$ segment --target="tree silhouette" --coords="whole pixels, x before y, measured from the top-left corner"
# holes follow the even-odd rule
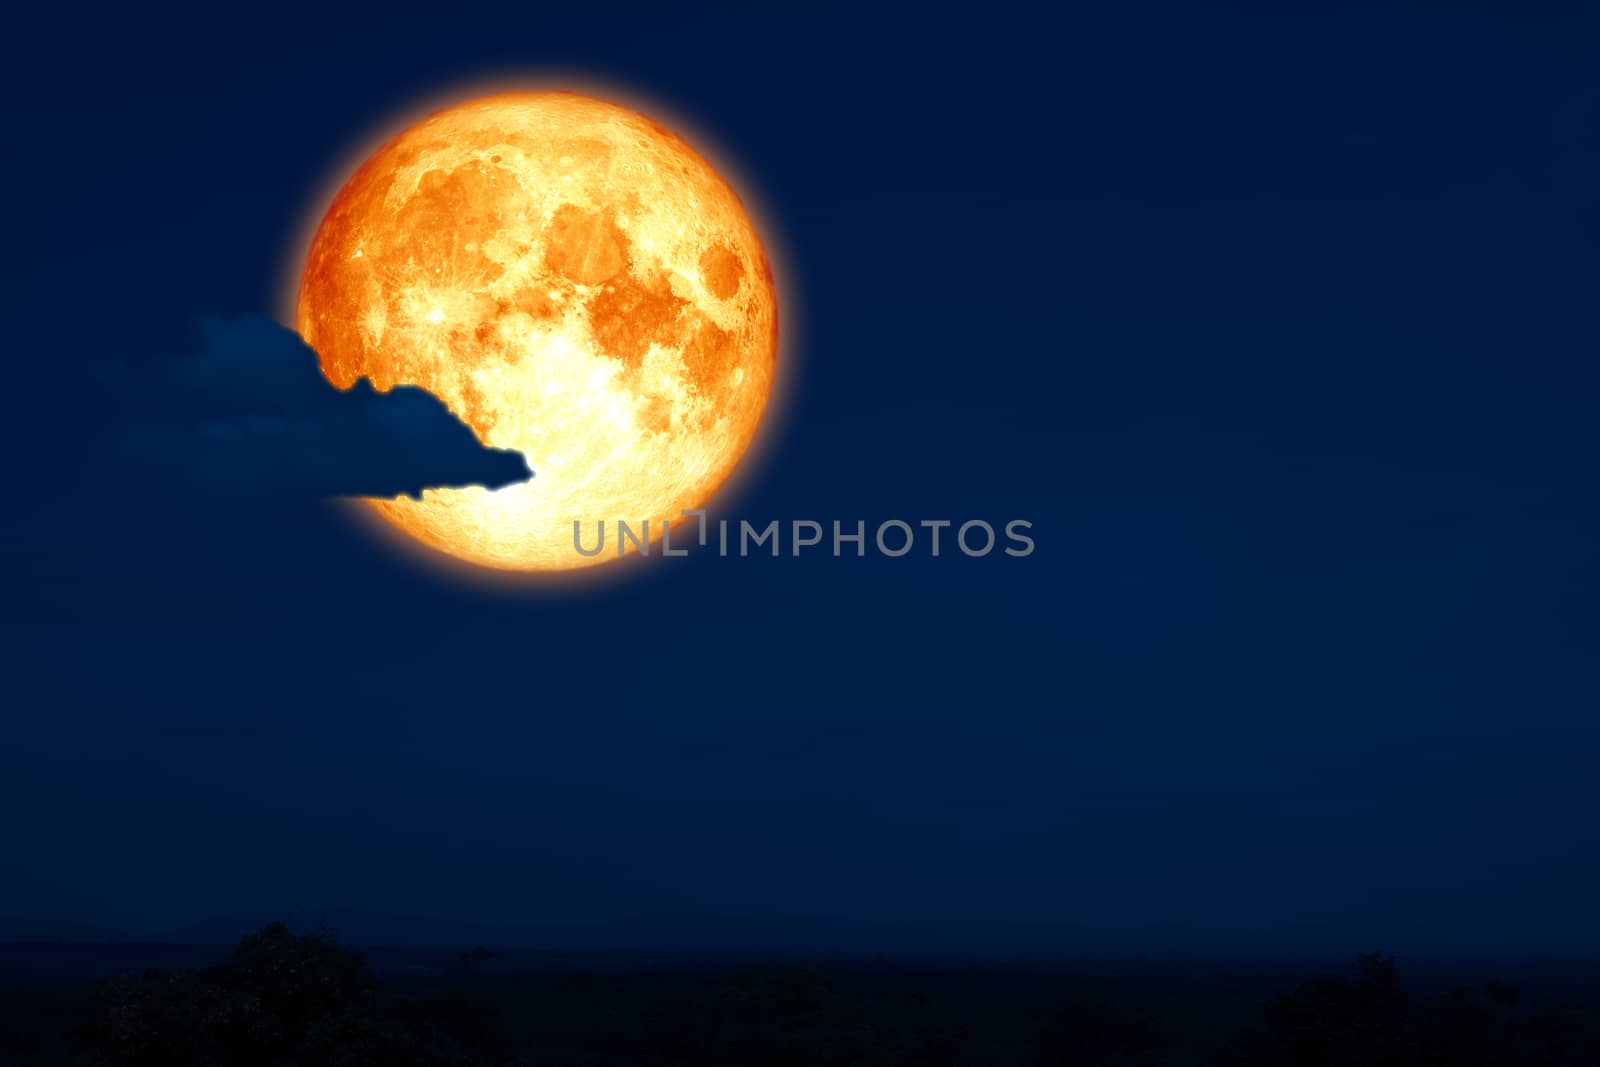
[[[358,952],[338,946],[325,932],[297,936],[281,924],[272,924],[244,938],[227,963],[207,970],[174,974],[155,972],[115,979],[103,989],[96,1023],[88,1029],[90,1062],[108,1067],[455,1067],[501,1064],[510,1060],[510,1042],[494,1008],[458,993],[384,1002],[375,977]]]
[[[1376,953],[1359,957],[1351,976],[1319,976],[1272,1000],[1266,1007],[1262,1029],[1242,1036],[1218,1060],[1228,1067],[1589,1067],[1600,1063],[1600,1047],[1593,1032],[1554,1007],[1533,1014],[1522,1010],[1520,989],[1502,982],[1485,985],[1482,998],[1467,988],[1457,988],[1435,1003],[1413,997],[1400,980],[1393,959]]]

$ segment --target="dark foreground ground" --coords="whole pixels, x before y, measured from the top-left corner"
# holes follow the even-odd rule
[[[1344,961],[1179,960],[1018,962],[716,958],[475,950],[344,949],[331,938],[268,927],[237,946],[0,944],[0,1065],[93,1064],[147,1067],[310,1065],[424,1067],[627,1065],[733,1067],[952,1067],[956,1065],[1364,1065],[1600,1065],[1600,966],[1543,960],[1397,961],[1375,955]]]

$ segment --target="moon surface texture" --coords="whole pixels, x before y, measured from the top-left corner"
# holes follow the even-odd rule
[[[462,103],[421,120],[379,148],[341,188],[313,237],[299,286],[295,323],[335,386],[348,388],[365,375],[380,390],[411,383],[433,392],[489,446],[522,451],[537,474],[531,481],[502,488],[431,489],[421,497],[368,502],[397,527],[436,549],[477,564],[512,570],[558,571],[615,559],[614,532],[618,519],[659,539],[662,521],[702,506],[730,473],[754,436],[773,383],[777,348],[777,300],[769,265],[755,227],[729,184],[680,137],[633,110],[574,93],[505,93]],[[583,522],[585,548],[593,549],[596,524],[604,519],[610,539],[599,556],[580,556],[573,544],[573,521]],[[691,517],[679,521],[684,545],[699,524]]]

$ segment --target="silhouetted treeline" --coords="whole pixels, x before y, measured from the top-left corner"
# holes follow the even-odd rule
[[[60,1063],[69,1067],[794,1067],[932,1067],[1019,1062],[1029,1067],[1151,1067],[1186,1064],[1226,1067],[1598,1067],[1600,1047],[1590,1019],[1551,1008],[1529,1009],[1515,986],[1497,983],[1427,999],[1408,992],[1391,958],[1362,956],[1349,975],[1314,977],[1275,997],[1263,1009],[1259,1023],[1221,1042],[1177,1041],[1157,1018],[1099,998],[1066,998],[1009,1043],[974,1040],[985,1019],[972,1020],[961,1003],[938,1003],[917,992],[891,1001],[855,994],[816,968],[790,967],[748,970],[713,986],[677,988],[669,972],[649,979],[661,983],[644,1007],[607,1004],[605,983],[577,986],[568,993],[595,1001],[605,1025],[577,1039],[515,980],[479,975],[491,954],[481,949],[464,954],[448,980],[401,995],[385,989],[360,955],[324,934],[299,935],[274,924],[244,939],[226,963],[203,970],[147,973],[114,979],[86,997],[74,990],[0,990],[0,1064],[12,1067]]]
[[[153,972],[116,979],[101,988],[94,1018],[78,1032],[83,1062],[108,1067],[277,1067],[281,1065],[343,1067],[505,1064],[513,1060],[514,1050],[497,1010],[457,988],[416,998],[387,998],[359,953],[337,945],[325,934],[298,936],[277,923],[245,938],[225,965],[196,972]]]
[[[1352,975],[1313,978],[1267,1004],[1262,1029],[1241,1036],[1220,1062],[1241,1067],[1270,1067],[1281,1064],[1330,1067],[1361,1064],[1372,1067],[1595,1067],[1600,1064],[1600,1043],[1593,1032],[1555,1008],[1530,1013],[1520,1010],[1520,991],[1512,985],[1490,984],[1477,991],[1459,987],[1437,1002],[1416,998],[1404,986],[1392,958],[1374,954],[1360,957]]]

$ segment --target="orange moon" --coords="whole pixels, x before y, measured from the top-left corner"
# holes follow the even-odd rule
[[[698,535],[698,521],[679,512],[701,508],[732,471],[754,436],[776,375],[778,306],[772,274],[757,230],[729,183],[683,139],[640,113],[603,100],[568,93],[528,92],[481,97],[432,114],[379,147],[338,192],[312,239],[298,289],[296,324],[332,383],[346,389],[364,375],[380,390],[411,383],[434,393],[489,446],[522,451],[537,474],[531,481],[494,490],[472,487],[369,502],[385,519],[427,545],[472,563],[510,570],[559,571],[614,560],[616,521],[659,538],[663,521],[675,521],[680,546]],[[573,524],[580,521],[589,550],[603,519],[609,536],[602,554],[584,557],[575,550]]]

